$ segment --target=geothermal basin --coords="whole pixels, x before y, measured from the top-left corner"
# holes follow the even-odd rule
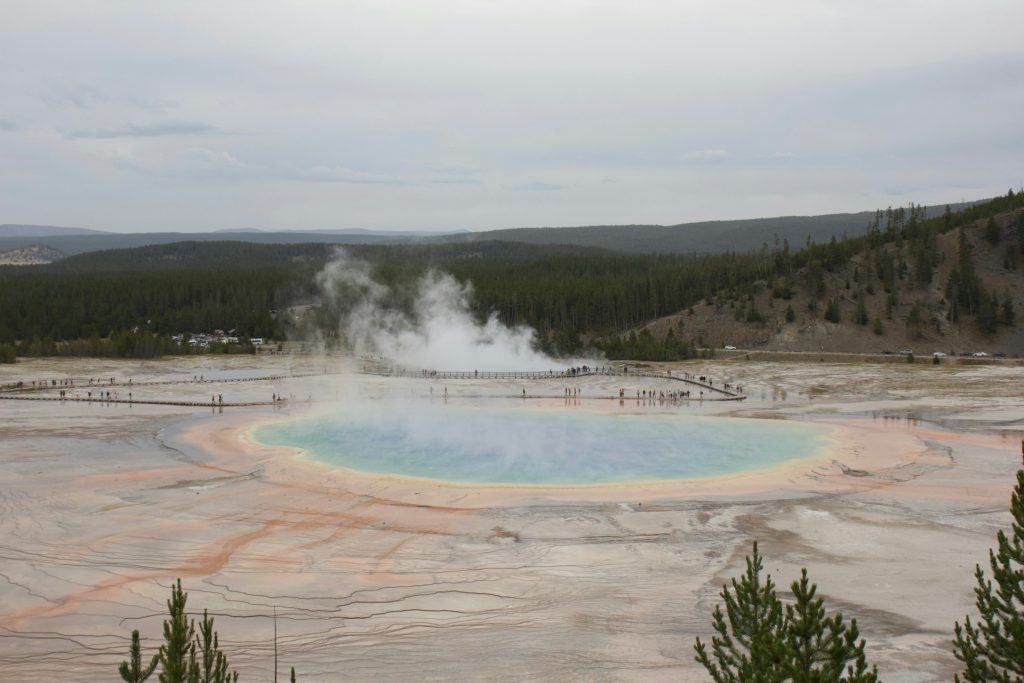
[[[326,414],[263,425],[252,431],[255,440],[270,445],[298,448],[315,461],[363,472],[413,477],[468,484],[506,484],[544,486],[587,485],[705,478],[751,471],[822,454],[832,427],[804,422],[728,417],[708,417],[675,412],[653,414],[615,413],[598,410],[560,410],[524,404],[520,406],[452,405],[436,401],[418,404],[379,404],[359,409],[339,408]]]
[[[131,630],[139,629],[145,656],[157,650],[170,585],[180,577],[192,610],[208,609],[240,680],[273,680],[275,655],[303,681],[592,680],[653,681],[708,680],[693,658],[693,639],[713,635],[711,617],[723,583],[740,574],[755,539],[781,592],[806,568],[829,607],[857,619],[870,656],[889,683],[947,681],[958,668],[950,647],[953,623],[973,613],[974,568],[1009,523],[1008,505],[1024,434],[1021,366],[729,361],[679,363],[664,368],[743,385],[748,400],[669,402],[617,399],[674,388],[660,379],[604,376],[537,381],[433,380],[335,372],[336,358],[210,357],[158,361],[33,359],[0,369],[0,380],[116,377],[119,387],[132,380],[135,404],[82,400],[60,401],[56,387],[0,403],[0,661],[9,680],[54,678],[73,683],[110,680],[127,654]]]

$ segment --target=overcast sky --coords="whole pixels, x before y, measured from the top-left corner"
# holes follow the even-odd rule
[[[335,1],[65,2],[0,0],[0,223],[37,223],[138,231],[237,228],[481,229],[524,226],[654,223],[863,210],[908,203],[942,203],[1000,194],[1024,181],[1024,3],[1019,0],[656,1],[484,0]]]

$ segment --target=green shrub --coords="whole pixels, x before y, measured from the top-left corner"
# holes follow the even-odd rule
[[[10,344],[2,344],[0,347],[0,363],[12,364],[16,362],[16,358],[17,354],[15,345]]]

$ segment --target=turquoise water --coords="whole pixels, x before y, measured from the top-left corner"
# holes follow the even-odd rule
[[[426,404],[399,408],[382,404],[376,409],[272,424],[258,428],[254,436],[263,443],[302,448],[315,460],[360,471],[469,483],[533,484],[552,485],[618,483],[707,477],[747,471],[774,465],[790,459],[812,456],[825,445],[829,426],[772,420],[688,416],[676,414],[628,415],[535,408],[492,408]]]

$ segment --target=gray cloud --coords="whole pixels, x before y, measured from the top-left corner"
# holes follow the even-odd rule
[[[70,87],[65,87],[61,85],[54,85],[47,91],[40,95],[40,100],[50,107],[61,108],[70,105],[75,108],[83,110],[95,107],[110,100],[109,96],[96,87],[85,85],[77,85]]]
[[[564,186],[556,184],[538,181],[532,181],[523,184],[512,186],[512,189],[522,191],[555,191],[564,189]]]
[[[219,128],[207,124],[195,122],[164,122],[158,123],[139,125],[130,124],[122,127],[102,129],[68,131],[64,136],[70,139],[101,139],[134,138],[192,135],[203,135],[217,132]]]
[[[296,180],[319,182],[398,185],[407,184],[405,180],[390,176],[359,171],[344,167],[336,166],[319,165],[314,167],[285,173],[286,176]]]
[[[714,148],[712,149],[703,149],[686,152],[681,155],[681,159],[686,162],[703,163],[717,163],[722,162],[730,157],[730,153],[723,149]]]
[[[513,5],[436,0],[426,12],[416,0],[314,4],[297,13],[282,5],[235,1],[126,4],[110,0],[64,4],[39,0],[6,13],[0,27],[0,92],[4,92],[0,145],[0,222],[89,225],[138,230],[258,227],[476,229],[531,225],[650,223],[859,210],[911,201],[934,204],[1003,192],[1024,182],[1024,138],[1018,120],[1024,105],[1024,61],[1018,43],[1024,3],[984,0],[968,3],[901,2],[819,3],[790,0],[692,4],[663,0],[596,4],[579,0],[521,0]]]
[[[432,184],[447,185],[483,185],[482,181],[474,178],[426,178],[423,182]]]

